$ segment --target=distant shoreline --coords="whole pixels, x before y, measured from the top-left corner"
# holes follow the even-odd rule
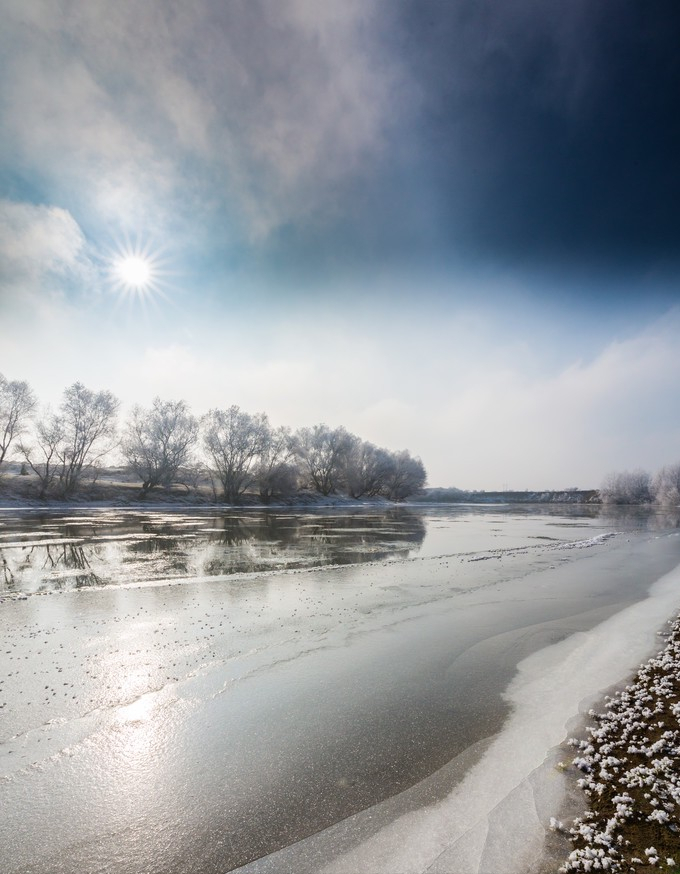
[[[449,504],[470,503],[474,504],[517,503],[557,503],[580,504],[601,504],[600,492],[595,489],[532,490],[518,491],[512,490],[490,491],[479,490],[471,491],[446,488],[427,488],[421,496],[414,496],[411,500],[418,503],[444,503]]]
[[[365,506],[388,507],[410,505],[425,505],[558,504],[601,505],[600,495],[597,490],[469,491],[439,487],[426,488],[402,501],[393,501],[384,497],[353,497],[340,493],[325,495],[309,490],[302,490],[289,496],[263,500],[255,493],[246,493],[240,503],[230,504],[216,498],[210,486],[203,483],[191,487],[183,485],[154,489],[144,493],[140,483],[125,480],[119,471],[111,472],[106,471],[93,483],[84,485],[75,495],[62,498],[53,495],[41,499],[36,493],[35,478],[12,474],[0,475],[0,507],[5,509],[73,507],[77,505],[140,508],[165,507],[250,508],[360,507]]]
[[[164,509],[185,509],[226,511],[271,510],[357,509],[366,508],[383,509],[482,506],[505,506],[509,504],[529,506],[540,504],[601,507],[600,502],[566,501],[551,498],[518,500],[496,500],[434,501],[415,498],[401,502],[393,502],[383,499],[355,499],[340,495],[316,498],[305,496],[289,500],[264,502],[248,501],[238,504],[230,504],[220,501],[204,500],[196,496],[170,498],[163,495],[124,499],[116,498],[105,499],[80,495],[65,499],[17,499],[0,494],[0,510],[63,510],[81,508],[104,509],[123,509],[140,511]]]

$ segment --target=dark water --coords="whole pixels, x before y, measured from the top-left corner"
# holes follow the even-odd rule
[[[280,511],[181,512],[85,511],[69,513],[0,512],[0,591],[30,593],[140,583],[153,580],[226,575],[330,565],[342,565],[387,559],[407,558],[418,550],[425,537],[426,523],[421,514],[399,509],[377,512],[318,512],[300,513]]]
[[[461,505],[442,508],[429,507],[295,511],[276,510],[212,511],[135,511],[110,509],[39,512],[0,510],[0,595],[57,591],[187,578],[220,576],[423,557],[554,542],[569,539],[576,529],[669,530],[679,525],[677,514],[656,513],[632,508],[604,510],[596,506],[535,505],[506,507]]]

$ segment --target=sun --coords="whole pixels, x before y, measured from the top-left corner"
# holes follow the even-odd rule
[[[152,264],[149,258],[133,254],[121,257],[114,266],[119,279],[124,285],[134,289],[143,290],[151,285],[153,271]]]
[[[166,298],[164,288],[167,284],[169,272],[160,251],[155,250],[148,246],[134,245],[128,239],[124,244],[111,251],[107,257],[107,270],[109,282],[118,295],[121,301],[126,300],[130,303],[157,303]]]

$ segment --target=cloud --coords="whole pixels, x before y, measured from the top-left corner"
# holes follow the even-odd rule
[[[45,276],[73,278],[83,274],[87,266],[85,255],[85,239],[78,224],[67,210],[54,206],[15,202],[4,199],[0,201],[0,258],[3,287],[7,289],[21,283],[23,288],[30,289],[37,285]]]
[[[628,339],[609,341],[590,362],[573,362],[552,374],[523,372],[509,365],[475,377],[469,373],[466,388],[454,391],[438,405],[430,395],[416,417],[417,422],[430,413],[432,425],[426,431],[403,422],[412,443],[420,436],[420,452],[432,465],[432,483],[470,488],[500,488],[504,483],[516,488],[597,487],[609,470],[645,467],[653,471],[680,456],[680,413],[672,403],[676,373],[680,367],[680,350],[677,343],[680,315],[678,311]]]
[[[59,193],[77,183],[79,200],[129,224],[153,217],[170,223],[177,203],[189,199],[201,215],[201,199],[225,209],[247,237],[261,238],[280,225],[327,211],[331,193],[334,204],[345,180],[360,175],[384,148],[397,104],[398,66],[381,52],[376,37],[383,0],[322,4],[293,0],[221,3],[205,0],[183,7],[155,0],[143,5],[92,0],[86,4],[57,0],[49,4],[10,4],[3,21],[5,73],[0,84],[7,150],[29,175],[35,172]],[[122,200],[110,194],[116,186],[127,192]]]
[[[612,31],[611,17],[591,3],[526,0],[499,8],[498,3],[392,3],[387,0],[198,0],[190,4],[152,0],[144,3],[68,0],[6,0],[0,38],[0,102],[6,175],[47,201],[65,205],[84,226],[180,236],[198,249],[216,242],[215,262],[230,267],[233,254],[300,273],[356,267],[357,263],[401,265],[423,259],[447,264],[487,258],[498,263],[582,265],[677,260],[677,123],[671,96],[677,92],[674,30],[660,13],[649,14],[643,29],[632,12],[621,12]]]

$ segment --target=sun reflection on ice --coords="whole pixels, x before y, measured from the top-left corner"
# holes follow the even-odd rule
[[[153,713],[154,705],[150,695],[145,695],[130,704],[122,707],[118,711],[118,718],[121,723],[139,723],[147,721]]]

